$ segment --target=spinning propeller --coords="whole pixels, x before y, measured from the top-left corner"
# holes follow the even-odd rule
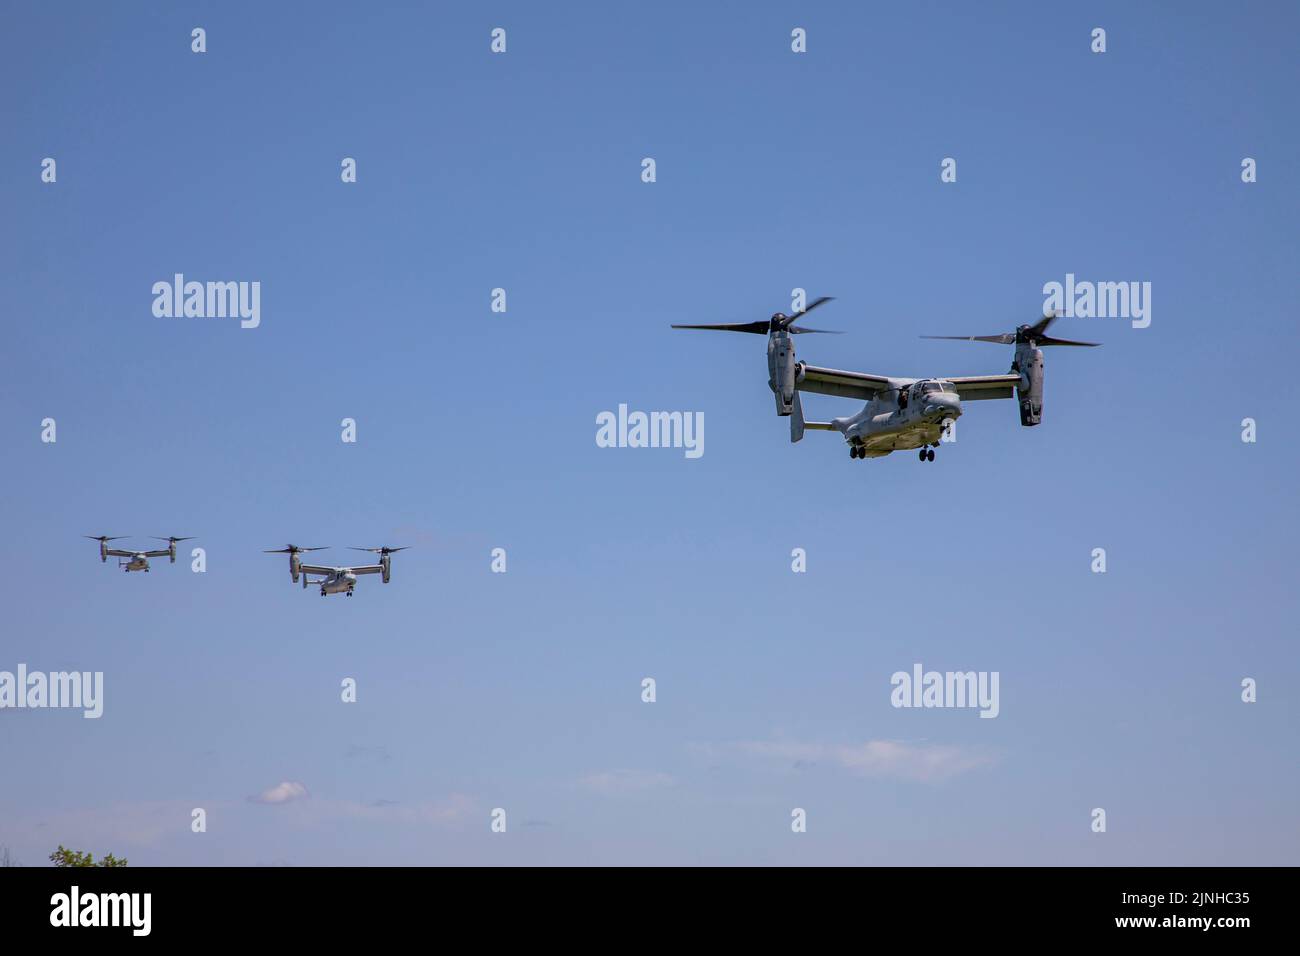
[[[1034,325],[1021,325],[1014,331],[996,335],[974,336],[944,336],[924,335],[920,338],[988,342],[1002,344],[1013,344],[1027,342],[1039,347],[1048,346],[1072,346],[1095,347],[1102,343],[1084,342],[1057,338],[1046,335],[1046,330],[1061,315],[1053,310]]]
[[[810,333],[843,334],[837,330],[827,330],[801,327],[793,324],[799,318],[823,304],[833,300],[833,297],[824,296],[816,299],[795,315],[788,316],[780,312],[774,314],[771,319],[746,323],[690,325],[673,324],[671,328],[682,329],[715,330],[763,334],[785,331],[793,334]]]

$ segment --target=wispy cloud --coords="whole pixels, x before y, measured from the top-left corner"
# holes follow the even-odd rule
[[[388,800],[380,800],[369,803],[346,801],[324,801],[322,817],[344,816],[372,821],[408,824],[433,824],[437,825],[457,823],[478,812],[474,801],[465,794],[454,793],[442,800],[405,803]]]
[[[579,780],[580,785],[597,793],[605,795],[615,795],[633,793],[672,785],[674,781],[673,777],[664,773],[626,769],[618,769],[588,774]]]
[[[265,804],[283,804],[310,796],[307,789],[302,783],[294,781],[283,781],[278,784],[263,791],[259,794],[249,797],[250,802]]]
[[[336,826],[340,821],[347,820],[384,825],[419,826],[446,826],[459,824],[482,812],[472,798],[465,794],[453,793],[444,798],[432,800],[398,801],[385,798],[363,801],[316,795],[309,800],[287,797],[277,800],[262,799],[274,791],[277,797],[287,784],[282,784],[255,798],[249,798],[261,803],[266,802],[293,803],[279,818],[288,826],[303,827]]]
[[[6,823],[19,832],[27,830],[56,833],[61,841],[70,846],[107,847],[112,850],[121,846],[148,846],[176,832],[189,833],[192,808],[199,804],[190,801],[169,800],[111,804],[100,808],[81,808],[42,812],[42,819],[24,820],[0,811]],[[220,803],[211,801],[201,805],[210,810]]]
[[[993,763],[992,758],[982,753],[952,745],[916,744],[890,740],[873,740],[855,744],[828,744],[785,741],[744,742],[740,746],[745,753],[765,758],[789,761],[797,769],[807,769],[810,765],[826,763],[860,776],[894,778],[927,782],[938,781]]]
[[[453,793],[444,798],[408,803],[382,799],[369,803],[335,799],[317,794],[308,799],[307,787],[300,783],[285,781],[243,801],[206,798],[125,803],[61,810],[43,810],[39,817],[21,817],[0,804],[0,822],[6,835],[5,843],[13,842],[7,834],[30,834],[32,844],[14,848],[16,853],[28,866],[41,862],[55,843],[121,854],[125,850],[128,857],[142,848],[159,846],[170,839],[191,839],[192,810],[200,806],[208,812],[209,824],[218,813],[229,823],[243,813],[289,828],[324,829],[335,833],[341,821],[357,821],[363,824],[443,828],[461,826],[479,816],[486,822],[487,814],[468,795]],[[259,805],[281,804],[282,810],[268,815]],[[288,865],[276,860],[272,865]]]

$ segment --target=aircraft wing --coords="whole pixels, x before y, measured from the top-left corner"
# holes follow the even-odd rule
[[[887,390],[900,384],[909,384],[913,379],[894,379],[884,376],[803,365],[803,377],[795,387],[802,391],[869,401],[879,392]]]
[[[141,552],[147,557],[159,557],[168,556],[171,552],[168,550],[152,550],[150,551]]]
[[[381,573],[384,568],[380,565],[374,565],[370,566],[355,566],[349,569],[356,575],[366,574],[374,574]]]
[[[106,549],[104,553],[108,556],[127,557],[134,557],[137,552],[114,549]],[[167,552],[163,552],[165,555]]]
[[[320,566],[301,564],[299,569],[302,573],[306,574],[331,575],[341,569],[328,566]]]
[[[952,383],[961,401],[1009,398],[1013,397],[1015,387],[1020,381],[1020,376],[1015,374],[961,377],[940,379]]]

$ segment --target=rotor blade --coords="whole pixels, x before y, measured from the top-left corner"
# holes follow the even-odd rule
[[[1027,336],[1040,341],[1048,329],[1056,320],[1060,315],[1054,311],[1050,314],[1046,314],[1028,330]]]
[[[797,318],[830,301],[833,301],[834,297],[827,296],[823,296],[816,299],[811,303],[807,304],[803,310],[795,314],[792,318]]]
[[[758,334],[767,334],[769,330],[769,321],[759,321],[759,322],[724,324],[692,325],[673,324],[672,328],[680,329],[715,330],[753,333]]]
[[[792,326],[795,321],[813,309],[829,301],[832,301],[833,297],[823,296],[815,300],[801,311],[793,315],[784,317],[780,322],[781,327],[787,330]]]
[[[840,330],[830,330],[807,328],[794,325],[787,326],[787,331],[793,334],[810,333],[837,334],[845,334]]]
[[[178,542],[186,540],[192,540],[193,536],[187,537],[177,537],[171,536],[167,537],[157,536],[151,536],[157,540],[162,540],[172,542]]]
[[[1013,344],[1016,339],[1015,333],[1004,333],[999,335],[979,336],[945,336],[923,335],[919,337],[926,339],[935,339],[969,341],[988,342],[1002,344]]]
[[[1056,338],[1048,336],[1035,340],[1038,346],[1058,345],[1063,346],[1073,346],[1096,347],[1102,343],[1085,342]]]
[[[349,548],[353,550],[358,550],[376,553],[394,553],[399,551],[408,549],[411,546],[405,546],[401,547],[389,547],[373,548],[353,547]]]
[[[118,540],[126,536],[83,536],[92,540],[105,541]]]

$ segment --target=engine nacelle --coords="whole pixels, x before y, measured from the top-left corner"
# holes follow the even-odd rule
[[[794,347],[788,332],[781,331],[770,334],[768,348],[769,385],[774,394],[777,414],[783,417],[791,414],[797,376],[797,365]]]
[[[299,556],[295,553],[290,553],[290,565],[292,582],[297,583],[299,579],[300,569],[301,564]],[[304,578],[304,588],[306,585],[305,576]]]
[[[169,560],[171,564],[176,564],[176,551],[175,542],[169,542]]]
[[[389,555],[382,555],[380,563],[382,570],[382,582],[385,584],[389,583],[391,575],[391,559]]]
[[[1041,350],[1030,346],[1026,343],[1017,347],[1013,368],[1020,376],[1017,392],[1022,426],[1028,427],[1040,424],[1042,417],[1044,366]]]
[[[106,542],[100,541],[99,545],[100,549],[100,555],[102,563],[106,563],[107,557],[107,553]]]

